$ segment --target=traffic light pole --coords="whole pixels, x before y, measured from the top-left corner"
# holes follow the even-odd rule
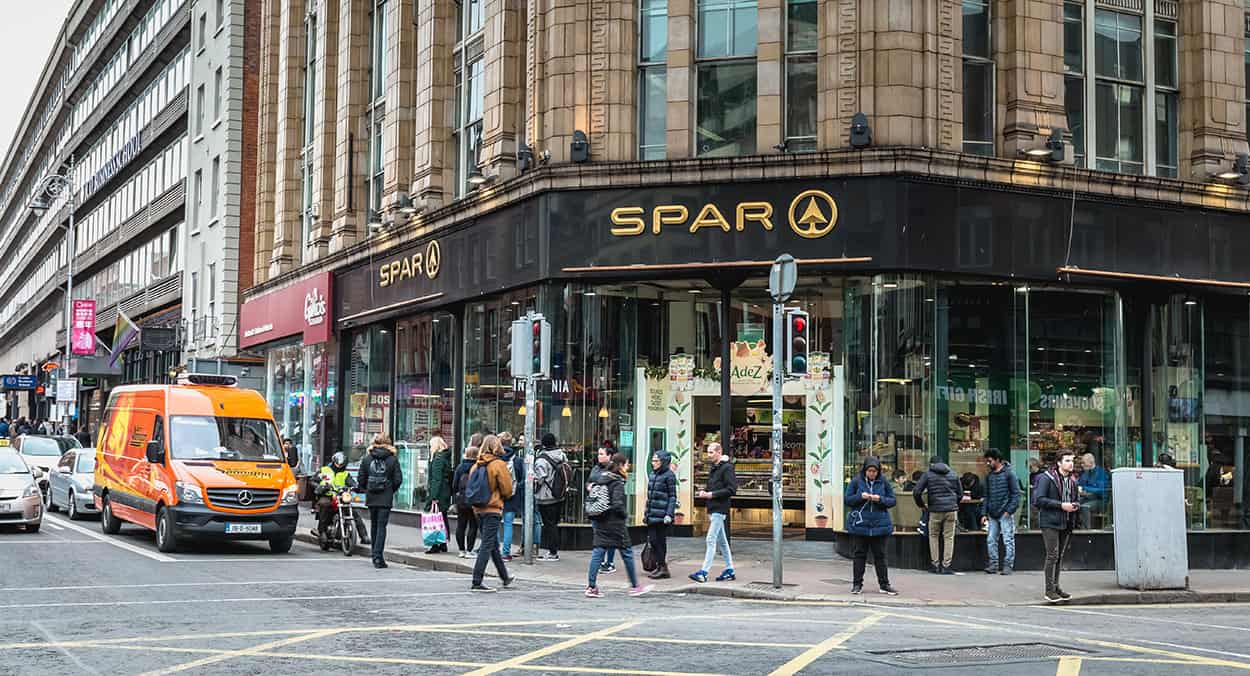
[[[533,540],[534,508],[534,450],[536,415],[536,385],[534,376],[526,377],[526,394],[525,439],[526,443],[524,460],[525,474],[524,520],[523,522],[524,564],[533,565],[533,551],[536,544]]]
[[[783,520],[782,482],[783,430],[782,422],[783,408],[782,388],[784,379],[784,361],[786,350],[782,348],[785,333],[783,325],[784,307],[781,302],[773,302],[773,334],[774,338],[772,388],[772,429],[771,433],[772,471],[771,481],[772,487],[773,555],[773,586],[779,590],[782,586],[783,575],[782,562]]]

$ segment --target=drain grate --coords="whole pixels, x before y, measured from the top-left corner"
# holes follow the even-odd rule
[[[775,590],[772,582],[756,581],[754,582],[750,582],[745,585],[745,588],[756,590]],[[794,583],[782,583],[781,588],[790,588],[798,586]]]
[[[1089,651],[1044,643],[1023,643],[1019,644],[1009,644],[931,649],[927,648],[911,650],[885,651],[868,651],[873,655],[912,665],[955,665],[969,663],[999,663],[1026,660],[1048,659],[1057,657],[1089,654]]]

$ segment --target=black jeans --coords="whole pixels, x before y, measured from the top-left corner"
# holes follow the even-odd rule
[[[1046,592],[1053,592],[1059,589],[1059,580],[1062,561],[1069,546],[1073,530],[1067,529],[1063,530],[1043,528],[1042,532],[1046,553],[1044,566]]]
[[[873,557],[874,566],[879,586],[884,587],[889,586],[888,570],[885,551],[885,543],[888,536],[872,536],[852,535],[853,579],[853,584],[857,586],[862,585],[866,567],[867,553],[871,550]]]
[[[372,560],[376,562],[384,560],[384,551],[387,532],[387,527],[391,510],[391,507],[369,507],[371,526],[371,531],[373,536],[371,552],[372,554]]]
[[[667,561],[667,543],[666,541],[669,525],[662,523],[649,523],[647,526],[647,535],[652,548],[655,560],[660,565],[666,565]]]
[[[499,534],[501,523],[501,513],[484,513],[476,517],[480,523],[481,541],[473,571],[473,585],[481,585],[483,580],[488,560],[493,562],[501,581],[507,580],[509,576],[499,549]]]
[[[542,546],[551,554],[558,554],[559,544],[559,523],[563,508],[563,502],[538,505],[539,512],[542,520],[541,530],[542,538]]]
[[[456,540],[459,551],[471,551],[477,539],[479,526],[478,519],[471,507],[466,506],[462,508],[458,507],[457,519]]]

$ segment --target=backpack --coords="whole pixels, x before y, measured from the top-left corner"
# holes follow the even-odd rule
[[[466,473],[468,477],[463,495],[464,503],[477,507],[485,507],[490,501],[492,497],[492,492],[489,479],[488,463]]]
[[[366,488],[368,493],[381,493],[386,491],[390,485],[389,474],[386,463],[384,459],[373,456],[370,461]]]
[[[587,491],[584,502],[585,512],[588,517],[595,518],[602,516],[610,510],[611,506],[611,492],[608,484],[599,483],[595,483],[590,485]]]
[[[453,503],[458,507],[469,507],[472,505],[465,498],[470,471],[466,470],[460,477],[457,483],[453,497]]]
[[[550,490],[554,500],[565,500],[572,477],[572,470],[570,464],[566,461],[558,462],[546,453],[540,453],[538,458],[546,461],[553,470],[544,482]]]

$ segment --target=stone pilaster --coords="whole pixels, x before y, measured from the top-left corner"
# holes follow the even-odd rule
[[[349,247],[363,237],[368,200],[365,182],[369,137],[366,107],[368,96],[369,44],[369,3],[352,0],[337,0],[339,4],[337,90],[337,117],[334,218],[329,251],[334,252]]]
[[[408,192],[413,173],[415,131],[413,103],[416,81],[417,32],[412,22],[412,5],[408,2],[393,1],[387,3],[389,34],[387,44],[387,63],[386,116],[383,133],[385,177],[383,187],[383,211],[392,211],[400,192]],[[395,214],[398,222],[402,221],[402,216]]]
[[[1017,156],[1019,152],[1044,145],[1046,137],[1038,133],[1038,129],[1066,128],[1067,124],[1063,98],[1063,3],[1038,0],[997,0],[992,6],[994,52],[997,74],[996,98],[998,102],[997,127],[1001,139],[1000,154],[1009,157]],[[1072,154],[1070,150],[1064,154],[1070,161]]]
[[[314,167],[313,203],[317,206],[317,214],[311,226],[306,258],[313,259],[321,258],[328,253],[332,235],[335,188],[335,159],[337,104],[338,22],[339,7],[338,0],[317,0],[317,60],[313,159]]]
[[[304,2],[300,0],[282,0],[279,21],[279,64],[277,76],[276,120],[274,139],[276,146],[274,170],[274,240],[269,262],[269,276],[277,276],[300,264],[302,259],[301,236],[301,164],[304,111],[303,95],[304,91],[303,69],[305,46]],[[211,182],[206,175],[205,186]]]
[[[757,152],[762,154],[776,152],[774,146],[779,145],[784,137],[784,80],[786,5],[784,0],[758,0],[757,61]]]
[[[454,6],[441,0],[418,0],[417,46],[414,117],[415,123],[415,144],[414,167],[410,192],[417,206],[430,210],[437,209],[454,197],[454,148],[451,142],[454,110],[453,49],[456,32]]]
[[[483,71],[484,87],[483,134],[480,160],[483,174],[505,180],[516,175],[515,157],[518,131],[518,109],[521,104],[522,84],[517,78],[517,62],[522,57],[520,45],[523,14],[514,0],[484,0],[485,6]]]
[[[255,246],[253,265],[254,282],[259,283],[269,278],[269,265],[274,246],[274,187],[275,167],[278,138],[276,133],[278,89],[278,71],[280,60],[280,7],[283,0],[262,0],[260,25],[255,28],[260,31],[259,106],[257,124],[258,132],[256,190]]]
[[[820,15],[821,23],[818,42],[818,60],[826,66],[818,69],[818,144],[820,148],[844,148],[848,142],[851,119],[854,113],[862,111],[859,82],[864,70],[863,57],[860,51],[861,39],[861,24],[858,0],[826,0],[821,4]]]
[[[1209,180],[1210,175],[1228,167],[1237,153],[1247,152],[1244,105],[1246,86],[1243,73],[1244,19],[1245,8],[1241,0],[1204,0],[1200,2],[1181,2],[1178,29],[1180,33],[1179,49],[1180,75],[1180,158],[1190,164],[1189,178],[1200,181]]]
[[[672,159],[693,157],[694,91],[695,76],[694,69],[695,43],[695,0],[670,0],[668,4],[668,43],[666,80],[668,109],[666,117],[667,127],[666,141],[668,157]]]

